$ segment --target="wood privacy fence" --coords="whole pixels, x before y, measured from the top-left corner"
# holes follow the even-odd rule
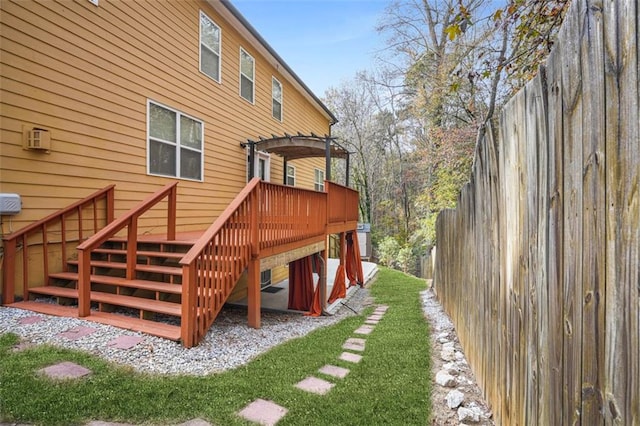
[[[457,209],[442,212],[437,221],[437,254],[434,285],[437,295],[454,322],[463,347],[499,425],[557,425],[640,424],[640,295],[640,165],[638,64],[638,0],[573,1],[561,30],[559,40],[540,74],[513,98],[501,113],[497,142],[490,128],[478,140],[471,182],[462,189]]]

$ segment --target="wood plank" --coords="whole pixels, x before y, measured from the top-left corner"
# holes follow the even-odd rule
[[[101,275],[91,275],[89,280],[93,283],[105,284],[120,287],[124,287],[140,289],[163,293],[178,294],[182,294],[182,285],[154,281],[142,280],[128,280],[124,278]],[[72,281],[77,281],[78,277],[78,274],[74,272],[62,272],[60,273],[53,273],[48,276],[51,278]]]
[[[91,315],[82,319],[130,330],[137,331],[151,335],[176,341],[180,341],[180,327],[178,326],[132,317],[104,312],[91,311]]]
[[[120,295],[109,293],[91,291],[91,301],[94,302],[105,303],[130,308],[176,316],[181,316],[181,304],[162,301],[131,296]]]
[[[23,301],[19,302],[16,302],[6,306],[49,315],[76,318],[78,317],[78,311],[77,307],[65,306],[55,304],[31,301]]]
[[[139,250],[136,252],[138,256],[147,257],[160,258],[175,259],[180,260],[184,255],[184,253],[173,252],[159,251],[147,251]],[[91,251],[94,253],[113,255],[126,255],[126,250],[118,249],[97,248]]]

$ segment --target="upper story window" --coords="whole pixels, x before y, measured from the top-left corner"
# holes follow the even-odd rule
[[[249,102],[254,103],[255,81],[255,62],[252,56],[242,48],[240,48],[240,95]]]
[[[314,188],[317,192],[318,191],[324,192],[324,187],[325,173],[323,170],[319,169],[314,169],[315,173],[313,174],[315,175],[314,180]]]
[[[272,116],[279,121],[282,121],[282,113],[283,95],[283,91],[281,83],[274,77],[272,77]]]
[[[201,11],[200,14],[200,71],[207,75],[216,81],[220,83],[221,51],[221,30],[208,16]]]
[[[296,169],[295,166],[289,165],[287,165],[286,173],[286,177],[285,184],[289,186],[295,186]]]
[[[147,129],[148,141],[147,154],[149,174],[203,181],[203,141],[204,127],[202,121],[188,116],[178,111],[148,100]]]

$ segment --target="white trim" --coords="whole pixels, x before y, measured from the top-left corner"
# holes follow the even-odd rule
[[[284,113],[283,106],[284,102],[283,101],[284,95],[283,91],[284,89],[282,83],[274,76],[272,76],[272,117],[280,122],[284,122]],[[275,117],[273,109],[273,101],[275,101],[279,102],[280,106],[280,118],[276,117]],[[280,99],[275,99],[274,94],[274,83],[278,84],[280,88]]]
[[[199,61],[199,69],[201,73],[220,84],[222,83],[222,30],[220,26],[215,23],[210,17],[201,10],[200,10],[198,23],[199,31],[199,43],[198,47]],[[203,17],[207,19],[213,26],[217,28],[219,35],[219,51],[217,52],[213,51],[209,46],[203,44],[202,37],[202,29],[201,22]],[[202,46],[218,56],[218,79],[215,78],[203,71],[202,66]]]
[[[204,171],[205,125],[204,121],[195,117],[191,116],[176,109],[151,99],[147,99],[146,124],[146,150],[147,172],[148,175],[200,182],[204,182]],[[176,113],[176,141],[167,141],[156,137],[152,138],[150,134],[150,105],[153,104],[170,111]],[[176,176],[154,173],[151,172],[150,159],[151,139],[159,142],[174,146],[176,147]],[[201,127],[201,148],[199,151],[193,148],[181,145],[179,140],[180,136],[180,115],[200,123]],[[192,151],[200,153],[200,179],[196,179],[180,176],[180,154],[182,148]]]
[[[99,6],[99,0],[87,0],[96,6]]]
[[[324,192],[325,188],[324,179],[325,181],[325,171],[321,169],[315,168],[314,169],[314,190]],[[322,177],[321,182],[318,182],[317,178],[318,176],[318,172],[320,173]]]
[[[239,94],[241,98],[254,105],[255,105],[255,88],[256,82],[255,84],[256,79],[255,68],[255,58],[247,51],[240,45],[239,64]],[[252,63],[252,68],[253,78],[249,80],[252,82],[252,99],[250,100],[245,98],[242,94],[242,77],[249,79],[249,76],[243,74],[242,69],[242,60],[243,52],[251,59]]]

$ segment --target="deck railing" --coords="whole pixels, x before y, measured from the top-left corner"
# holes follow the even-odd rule
[[[3,284],[2,303],[9,304],[15,301],[16,272],[20,272],[22,276],[22,294],[24,301],[29,298],[29,290],[30,272],[36,271],[40,275],[38,282],[47,283],[50,270],[66,270],[67,262],[68,245],[74,243],[80,243],[90,236],[95,234],[102,228],[113,221],[114,215],[114,191],[115,185],[110,185],[18,231],[3,237],[4,263],[2,270]],[[52,256],[51,245],[60,247],[60,256]],[[17,262],[19,248],[22,252],[21,262]],[[34,247],[41,247],[41,253],[30,249]],[[51,260],[56,264],[50,264]],[[19,271],[15,270],[18,265]]]
[[[91,286],[90,282],[91,266],[91,252],[125,228],[127,228],[127,254],[126,279],[134,279],[137,259],[138,221],[139,217],[168,196],[167,229],[167,240],[174,240],[176,227],[176,206],[177,182],[172,182],[150,196],[123,216],[109,224],[77,247],[78,253],[78,314],[81,318],[90,314],[90,298]]]
[[[357,191],[351,188],[334,183],[335,182],[325,181],[325,186],[327,189],[328,200],[326,206],[328,218],[328,233],[334,233],[356,229],[352,226],[357,223],[359,216],[358,205],[359,195]]]

